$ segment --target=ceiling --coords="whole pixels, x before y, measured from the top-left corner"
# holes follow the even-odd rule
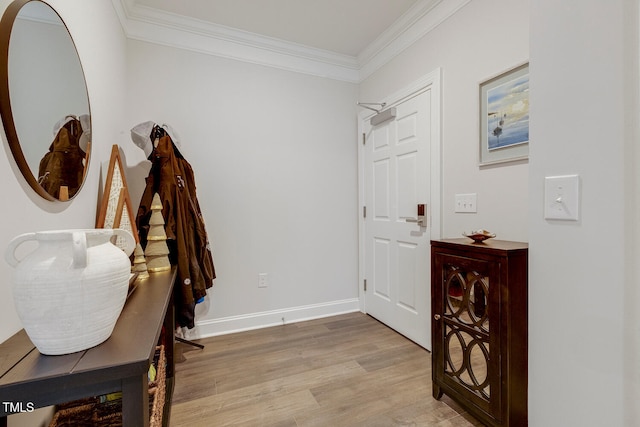
[[[336,53],[356,57],[416,4],[421,0],[191,0],[187,1],[165,0],[129,0],[132,7],[143,6],[215,24]]]
[[[362,81],[472,0],[182,0],[111,0],[127,37],[131,39],[159,44],[328,78],[357,83]]]

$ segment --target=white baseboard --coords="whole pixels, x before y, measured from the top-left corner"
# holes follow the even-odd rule
[[[188,331],[188,339],[197,339],[268,327],[332,316],[352,312],[360,311],[359,300],[355,298],[330,302],[255,313],[209,320],[197,321],[194,329]]]

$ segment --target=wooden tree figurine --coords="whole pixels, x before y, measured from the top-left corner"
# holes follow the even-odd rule
[[[134,252],[134,257],[132,269],[132,273],[137,273],[139,279],[145,279],[149,277],[146,261],[143,250],[140,244],[141,243],[137,243]]]
[[[144,253],[146,260],[147,268],[148,272],[153,273],[171,270],[171,265],[168,257],[169,250],[166,242],[167,238],[164,227],[165,223],[162,213],[162,204],[159,195],[156,193],[153,198],[151,208],[152,213],[149,222],[149,229],[147,237],[147,244]]]

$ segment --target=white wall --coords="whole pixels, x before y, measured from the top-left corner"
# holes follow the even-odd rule
[[[312,316],[357,309],[357,193],[356,85],[137,41],[129,41],[127,129],[146,120],[170,124],[182,137],[182,152],[195,171],[198,196],[210,237],[217,277],[206,302],[198,307],[195,332],[201,336],[281,322]],[[141,151],[130,142],[126,148],[128,163],[144,170],[149,167]],[[136,207],[144,181],[129,179]],[[258,273],[269,273],[268,288],[258,289]]]
[[[4,132],[0,130],[4,149],[0,155],[0,180],[3,184],[3,210],[0,228],[0,246],[3,252],[10,240],[22,233],[49,229],[92,228],[95,224],[99,190],[103,184],[99,181],[101,162],[109,158],[111,144],[121,142],[117,131],[122,125],[125,101],[125,39],[120,24],[109,0],[85,2],[70,2],[63,0],[48,0],[50,4],[56,9],[66,23],[75,42],[85,71],[93,121],[93,144],[92,159],[85,184],[81,192],[70,203],[53,203],[44,201],[27,185],[16,167],[9,150]],[[14,308],[9,278],[13,271],[3,260],[0,264],[0,276],[5,278],[0,288],[0,342],[5,341],[22,327]],[[38,425],[41,421],[21,414],[9,417],[9,426]],[[35,418],[46,418],[48,409],[44,409],[35,414]],[[10,0],[1,0],[0,11],[4,11]],[[99,15],[99,20],[86,18]]]
[[[68,203],[53,203],[44,201],[29,188],[15,166],[3,131],[2,136],[4,149],[0,157],[0,180],[3,184],[3,220],[0,226],[0,248],[4,249],[12,238],[21,233],[49,229],[78,228],[90,228],[95,225],[96,207],[98,202],[99,180],[101,161],[109,156],[111,144],[120,142],[117,129],[121,128],[125,102],[125,40],[118,19],[109,0],[71,3],[63,0],[50,0],[50,4],[54,7],[65,21],[76,44],[85,71],[93,119],[93,155],[84,188],[75,199]],[[0,342],[7,339],[22,327],[15,311],[9,281],[5,280],[0,289]],[[0,276],[9,278],[13,270],[4,262],[0,262]],[[4,11],[10,1],[4,0],[0,2],[0,10]],[[100,16],[100,20],[86,19],[92,16]]]
[[[89,175],[83,191],[69,204],[51,204],[38,199],[14,170],[7,146],[0,162],[7,193],[6,226],[0,229],[0,246],[4,247],[17,234],[36,230],[93,226],[103,183],[100,172],[108,160],[111,144],[121,145],[132,197],[137,207],[149,164],[130,140],[129,129],[143,120],[171,123],[182,135],[184,152],[196,172],[198,195],[208,228],[218,277],[208,300],[198,308],[198,321],[208,323],[205,334],[278,322],[357,309],[357,221],[355,85],[133,41],[125,40],[110,1],[103,0],[72,7],[59,0],[51,2],[66,22],[76,42],[86,74],[93,118],[94,149]],[[0,342],[22,327],[13,307],[9,286],[0,288]],[[269,273],[269,288],[257,289],[258,273]],[[2,262],[0,273],[11,274],[9,267]]]
[[[638,1],[588,2],[577,0],[559,3],[552,0],[531,2],[517,1],[496,0],[472,3],[396,58],[361,85],[359,98],[374,102],[439,66],[443,74],[443,235],[457,237],[462,230],[480,226],[495,231],[501,238],[530,241],[529,322],[529,423],[533,426],[566,426],[637,425],[640,420],[636,402],[640,396],[639,338],[637,245],[638,237],[638,153],[637,149],[638,127]],[[529,163],[482,169],[477,168],[477,83],[528,58],[531,46],[531,147]],[[543,219],[543,177],[573,173],[581,175],[581,220],[576,223],[554,223]],[[453,195],[458,192],[478,192],[478,215],[453,214]]]
[[[633,270],[638,261],[631,256],[637,252],[637,186],[635,182],[637,165],[638,69],[638,20],[637,1],[614,0],[601,2],[539,0],[531,2],[531,136],[532,140],[529,182],[530,283],[529,374],[530,426],[578,425],[583,426],[638,425],[638,342],[638,283]],[[543,219],[543,177],[579,173],[581,181],[581,217],[579,222],[554,222]]]
[[[489,0],[472,2],[361,84],[359,90],[353,85],[131,41],[125,59],[125,42],[109,1],[69,2],[52,0],[74,35],[86,72],[94,124],[94,158],[84,190],[69,204],[49,204],[37,198],[16,173],[3,134],[4,154],[0,155],[0,172],[6,200],[0,232],[0,248],[19,233],[41,229],[93,226],[100,185],[99,170],[114,142],[123,146],[130,180],[138,182],[147,172],[142,153],[130,142],[128,130],[138,122],[150,119],[173,124],[183,136],[185,154],[193,165],[219,276],[209,301],[199,309],[199,319],[211,333],[242,322],[228,321],[274,310],[279,316],[289,308],[354,299],[357,295],[357,218],[355,100],[379,101],[439,66],[443,77],[443,235],[458,236],[461,231],[481,227],[496,231],[501,238],[530,241],[530,426],[583,425],[637,425],[639,335],[637,278],[638,205],[637,141],[638,21],[637,0],[600,2],[539,0],[530,3],[526,0]],[[477,167],[478,83],[530,57],[531,65],[531,155],[528,163],[481,169]],[[582,214],[579,223],[554,223],[542,219],[543,177],[578,172],[582,186]],[[0,342],[20,328],[7,285],[0,287]],[[478,214],[453,214],[453,194],[460,192],[478,192]],[[257,290],[257,273],[271,273],[271,287]],[[0,262],[0,274],[7,278],[12,270]],[[2,10],[10,2],[0,0]],[[131,194],[139,200],[139,188]]]
[[[360,85],[359,100],[369,102],[383,102],[385,98],[440,66],[442,70],[442,134],[443,170],[442,213],[443,237],[460,237],[462,232],[482,228],[495,232],[499,238],[506,240],[528,241],[527,206],[528,166],[526,162],[482,169],[478,167],[479,134],[478,127],[479,83],[528,59],[529,19],[529,0],[486,0],[472,1],[447,20],[392,60]],[[477,193],[477,214],[454,213],[454,196],[458,193]]]

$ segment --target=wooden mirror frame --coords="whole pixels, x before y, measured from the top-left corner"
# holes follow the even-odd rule
[[[8,144],[17,166],[30,187],[41,197],[50,201],[67,201],[73,199],[81,190],[86,180],[84,177],[75,194],[67,200],[57,198],[47,192],[39,183],[26,159],[19,139],[12,108],[9,90],[10,86],[9,77],[9,50],[11,36],[15,21],[22,8],[29,3],[34,2],[41,3],[47,6],[57,15],[68,34],[78,59],[79,65],[84,78],[84,72],[75,43],[64,20],[52,6],[43,0],[14,0],[6,9],[0,21],[0,112]],[[87,100],[87,107],[90,114],[90,104],[85,77],[83,82]],[[90,143],[85,161],[85,175],[89,165]]]

